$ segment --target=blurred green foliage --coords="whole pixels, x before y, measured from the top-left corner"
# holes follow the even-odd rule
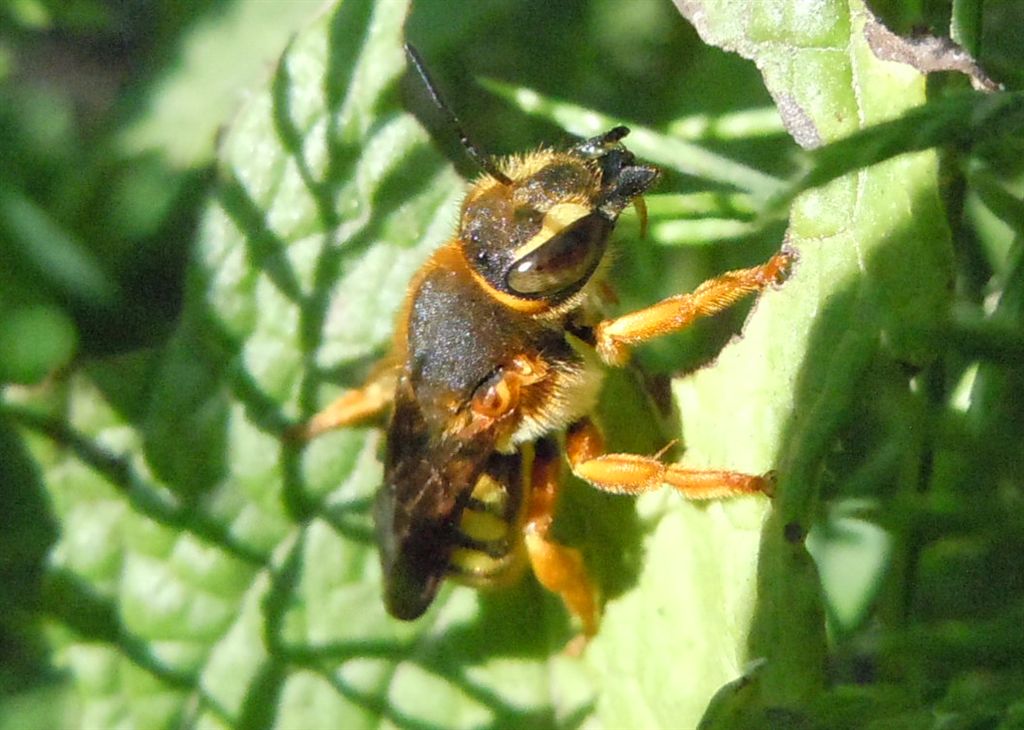
[[[828,692],[802,718],[828,727],[860,727],[868,718],[907,726],[1014,727],[1024,720],[1024,577],[1017,558],[1024,547],[1024,135],[981,126],[969,140],[943,133],[942,189],[955,247],[955,305],[934,331],[921,332],[930,354],[925,367],[890,361],[869,367],[841,412],[841,430],[825,461],[810,543],[825,577],[829,635]],[[66,380],[117,354],[137,359],[138,375],[115,385],[95,379],[132,421],[140,412],[149,358],[162,352],[181,312],[187,258],[210,186],[216,136],[250,89],[262,84],[295,30],[315,16],[319,2],[14,0],[0,10],[0,382],[60,410]],[[550,114],[525,115],[479,82],[488,79],[659,130],[690,131],[703,147],[771,177],[802,182],[801,171],[812,163],[763,111],[772,103],[753,64],[702,43],[669,2],[603,0],[555,3],[538,0],[453,4],[440,0],[419,0],[407,27],[467,128],[482,147],[502,154],[565,138]],[[24,443],[25,424],[63,444],[60,432],[3,410],[0,419],[0,727],[41,726],[56,717],[62,681],[51,665],[43,618],[62,615],[44,578],[47,552],[58,531],[40,463]],[[667,257],[631,263],[653,290],[678,290],[716,271],[756,259],[777,244],[783,222],[758,219],[761,210],[746,197],[723,202],[728,186],[670,172],[667,189],[715,196],[714,209],[700,198],[703,217],[744,223],[721,234],[676,232],[687,244]],[[874,8],[897,32],[948,34],[951,23],[990,74],[1012,91],[1024,88],[1024,15],[1018,2],[878,2]],[[691,368],[709,359],[736,328],[736,317],[643,353],[645,362],[661,370]],[[666,225],[696,197],[652,200],[652,223]],[[931,80],[929,94],[936,101],[967,88],[965,79],[942,73]],[[839,172],[875,161],[846,148],[838,156]],[[455,148],[441,138],[456,166],[472,173]],[[904,137],[896,149],[916,148]]]

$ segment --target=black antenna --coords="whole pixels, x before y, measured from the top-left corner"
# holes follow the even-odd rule
[[[448,123],[459,137],[461,144],[470,157],[478,164],[480,168],[504,185],[511,185],[511,179],[496,166],[492,157],[481,151],[468,137],[454,113],[445,102],[429,74],[419,53],[412,45],[407,42],[403,45],[410,64],[416,71],[429,94],[432,102],[442,113]]]

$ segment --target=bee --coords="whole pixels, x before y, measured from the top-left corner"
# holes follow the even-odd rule
[[[768,492],[770,476],[684,468],[653,456],[607,452],[594,412],[607,368],[626,366],[632,347],[685,328],[697,319],[722,311],[745,296],[785,280],[793,255],[784,249],[763,265],[724,274],[686,292],[624,316],[603,318],[601,303],[609,266],[609,239],[623,210],[633,204],[645,221],[644,195],[659,178],[659,170],[641,162],[622,144],[629,131],[623,125],[563,149],[545,149],[502,159],[489,158],[472,145],[450,115],[464,146],[484,169],[465,194],[455,235],[431,255],[412,280],[397,319],[392,350],[362,387],[348,392],[299,428],[303,439],[387,414],[384,479],[375,502],[375,514],[387,612],[410,621],[424,614],[447,576],[481,588],[511,580],[528,563],[541,585],[560,596],[587,638],[598,630],[600,609],[597,591],[579,551],[551,537],[565,458],[572,473],[600,490],[633,495],[669,486],[691,500]],[[407,55],[438,106],[444,107],[416,52],[407,47]]]

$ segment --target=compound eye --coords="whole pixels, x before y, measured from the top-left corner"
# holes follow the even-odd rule
[[[604,253],[606,243],[613,224],[600,213],[594,212],[577,220],[544,243],[515,262],[507,274],[506,282],[509,292],[531,298],[541,298],[578,291],[594,272]]]

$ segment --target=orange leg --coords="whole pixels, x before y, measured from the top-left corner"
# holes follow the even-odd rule
[[[556,505],[560,482],[560,459],[556,446],[548,439],[537,443],[531,479],[532,483],[524,528],[524,542],[531,566],[539,582],[547,589],[561,596],[570,612],[579,618],[582,624],[583,641],[596,633],[599,621],[599,610],[596,589],[588,575],[579,551],[554,542],[549,535]],[[581,641],[575,641],[569,645],[569,651],[576,652],[583,648]]]
[[[611,493],[638,494],[668,486],[672,487],[689,499],[699,500],[746,494],[762,493],[770,494],[773,486],[771,475],[759,476],[728,471],[687,469],[673,464],[665,464],[657,458],[630,454],[604,454],[604,439],[593,421],[585,418],[573,425],[568,432],[566,444],[567,457],[574,473],[597,488]]]
[[[371,375],[365,384],[356,390],[348,391],[315,415],[308,421],[297,426],[289,432],[289,437],[296,440],[310,440],[330,430],[365,423],[382,414],[393,402],[397,376],[393,366],[379,366]]]
[[[629,347],[660,336],[685,329],[697,319],[715,314],[731,306],[748,294],[761,290],[772,284],[781,282],[787,275],[795,254],[785,248],[764,264],[756,267],[728,272],[704,283],[691,293],[674,296],[635,312],[599,323],[595,329],[596,347],[599,354],[606,363],[617,366],[624,365],[629,358]]]

